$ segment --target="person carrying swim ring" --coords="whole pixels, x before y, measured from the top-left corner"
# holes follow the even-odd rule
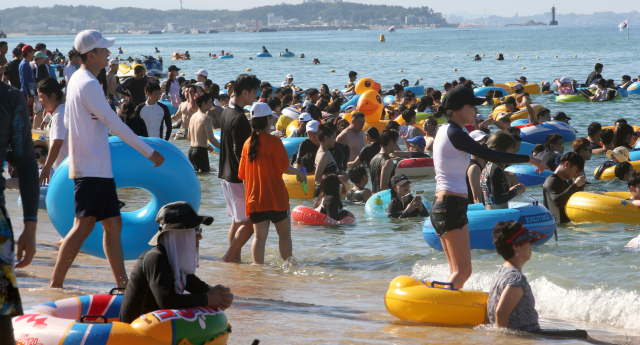
[[[288,155],[282,141],[277,137],[270,134],[270,121],[273,113],[267,103],[255,103],[251,110],[253,132],[244,144],[240,161],[238,173],[238,178],[244,181],[246,201],[245,205],[246,213],[253,225],[254,237],[251,250],[254,264],[263,264],[265,247],[269,229],[270,222],[274,223],[279,236],[280,254],[285,261],[292,256],[291,225],[289,198],[286,188],[282,179],[282,174],[297,175],[301,182],[306,182],[307,178],[305,174],[289,165]]]
[[[539,159],[525,155],[494,151],[480,144],[472,139],[464,128],[465,124],[473,124],[478,112],[476,106],[485,102],[484,98],[476,97],[471,89],[457,86],[451,89],[444,98],[437,114],[444,115],[449,122],[441,126],[437,133],[434,143],[433,155],[436,178],[436,196],[430,213],[432,225],[440,237],[450,269],[450,274],[446,282],[452,282],[455,288],[462,288],[472,271],[467,213],[468,202],[465,175],[470,162],[469,154],[496,163],[509,163],[513,164],[528,162],[537,166],[537,171],[541,172],[548,167]]]

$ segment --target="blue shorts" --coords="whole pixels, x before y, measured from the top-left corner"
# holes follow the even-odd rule
[[[75,218],[86,217],[97,217],[96,221],[101,221],[109,218],[121,216],[118,197],[116,191],[116,186],[113,178],[86,177],[74,179],[75,189],[74,197],[75,205]]]

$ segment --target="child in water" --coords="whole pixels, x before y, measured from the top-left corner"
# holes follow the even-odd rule
[[[392,176],[390,183],[391,187],[391,200],[387,209],[387,214],[389,218],[427,217],[429,216],[429,213],[422,202],[422,196],[419,195],[415,197],[410,194],[411,190],[411,183],[406,175],[402,174]]]
[[[360,165],[360,166],[350,169],[349,174],[348,173],[350,179],[354,184],[353,188],[347,192],[347,200],[353,203],[364,204],[371,196],[373,192],[369,189],[365,187],[369,180],[365,166]]]
[[[314,209],[319,212],[326,215],[334,220],[339,221],[349,216],[355,218],[355,216],[350,212],[343,209],[343,205],[340,199],[340,194],[342,183],[336,174],[327,174],[322,179],[320,186],[320,193],[316,202]]]

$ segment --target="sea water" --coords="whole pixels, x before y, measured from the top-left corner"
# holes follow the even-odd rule
[[[345,206],[359,219],[356,224],[340,227],[292,226],[295,263],[284,263],[279,257],[276,233],[273,228],[267,243],[265,267],[251,265],[250,245],[244,247],[242,264],[224,264],[217,261],[227,250],[229,221],[217,173],[218,155],[210,155],[213,172],[199,175],[202,194],[201,214],[215,216],[215,223],[204,230],[198,275],[208,283],[229,285],[235,295],[234,305],[226,312],[233,327],[230,344],[248,344],[255,338],[266,344],[362,344],[483,343],[492,344],[570,342],[509,334],[491,327],[461,328],[401,322],[386,312],[383,299],[390,280],[399,275],[411,275],[418,279],[443,280],[449,275],[445,254],[430,248],[422,238],[423,219],[366,219],[363,206]],[[576,27],[533,27],[399,30],[390,34],[384,31],[325,31],[303,32],[136,35],[118,35],[112,54],[116,56],[118,45],[125,51],[120,58],[162,55],[166,66],[176,64],[188,79],[199,69],[208,69],[210,79],[222,86],[248,69],[262,80],[279,86],[288,72],[294,74],[294,83],[304,88],[327,84],[331,89],[345,87],[349,70],[357,71],[360,77],[370,77],[387,88],[405,78],[412,82],[423,77],[422,85],[441,89],[444,82],[463,76],[480,84],[485,75],[502,84],[523,75],[533,83],[568,76],[583,83],[597,61],[604,64],[603,77],[618,80],[625,74],[637,77],[638,47],[614,26],[608,28]],[[640,232],[639,225],[614,223],[570,224],[558,226],[558,238],[536,248],[523,270],[532,286],[542,328],[583,328],[599,340],[617,343],[640,342],[640,251],[622,247]],[[17,273],[25,307],[75,295],[103,293],[115,285],[108,261],[80,254],[69,271],[64,290],[45,289],[57,257],[57,247],[51,244],[60,238],[44,210],[39,211],[37,253],[31,265]],[[553,96],[534,95],[532,100],[555,111],[565,111],[581,137],[586,137],[586,128],[593,120],[609,126],[622,116],[633,125],[640,125],[637,111],[640,96],[607,103],[556,103]],[[473,274],[464,288],[488,291],[493,276],[503,260],[493,251],[473,250]],[[65,53],[73,46],[73,36],[9,36],[10,48],[21,42],[32,44],[42,42]],[[593,180],[591,171],[607,158],[596,154],[585,166],[591,190],[627,191],[625,184]],[[133,210],[147,203],[150,195],[140,190],[120,190],[120,198],[127,203],[126,210]],[[21,232],[22,212],[17,203],[18,192],[11,190],[5,192],[17,237]],[[426,190],[425,197],[432,201],[435,185],[432,179],[414,179],[413,190]],[[171,61],[172,52],[191,53],[191,61]],[[213,60],[207,54],[230,51],[236,58]],[[541,186],[526,189],[538,200],[542,200]],[[274,58],[255,58],[265,45]],[[285,47],[297,55],[293,58],[276,57]],[[309,206],[313,201],[290,199],[291,207],[301,204]],[[188,141],[173,142],[186,154]],[[494,53],[505,53],[505,61],[496,61]],[[485,116],[491,114],[491,107],[478,107]],[[473,55],[485,53],[482,61],[473,61]],[[385,33],[386,43],[379,42],[379,34]],[[322,64],[312,65],[312,59],[317,57]],[[571,144],[565,144],[565,152],[571,151]],[[129,271],[135,261],[125,263]],[[515,201],[529,201],[520,195]],[[153,53],[155,46],[162,52]]]

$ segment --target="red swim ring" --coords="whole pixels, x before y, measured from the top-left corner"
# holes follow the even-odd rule
[[[355,222],[355,218],[348,216],[339,221],[337,221],[311,208],[305,206],[299,205],[294,208],[291,212],[291,216],[294,221],[307,225],[338,225],[354,223]]]

